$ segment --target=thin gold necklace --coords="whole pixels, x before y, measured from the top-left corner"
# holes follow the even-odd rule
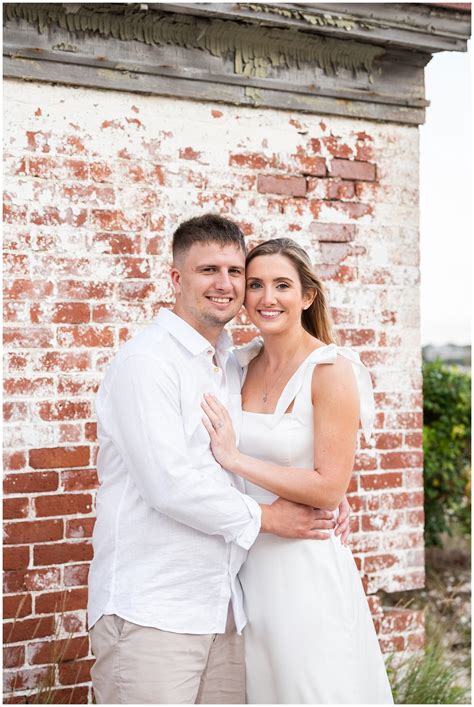
[[[292,364],[301,345],[301,340],[292,355],[290,359],[285,364],[280,373],[274,381],[272,386],[267,390],[267,384],[265,372],[265,367],[263,372],[264,384],[262,399],[264,404],[266,404],[269,396],[287,368]],[[263,348],[262,351],[263,354]]]

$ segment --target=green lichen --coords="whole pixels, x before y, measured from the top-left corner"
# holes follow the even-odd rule
[[[171,45],[202,50],[222,59],[233,54],[235,73],[248,77],[265,78],[268,74],[269,69],[282,66],[289,67],[307,64],[320,67],[325,73],[334,74],[341,68],[357,73],[361,70],[371,73],[375,60],[384,53],[384,49],[351,40],[342,40],[306,34],[292,29],[276,29],[218,19],[205,20],[190,16],[140,10],[140,5],[74,5],[75,12],[68,11],[60,4],[4,4],[4,16],[6,20],[23,20],[36,25],[40,33],[45,33],[50,26],[56,26],[76,36],[94,34],[123,41],[139,41],[151,46]]]

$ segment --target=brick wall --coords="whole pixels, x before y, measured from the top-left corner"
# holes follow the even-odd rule
[[[418,130],[414,127],[253,108],[7,81],[5,148],[5,473],[5,692],[27,693],[52,678],[58,687],[57,700],[84,702],[89,698],[88,675],[91,659],[85,633],[86,582],[94,515],[96,439],[93,407],[94,393],[116,348],[152,319],[173,294],[167,274],[171,232],[183,218],[214,210],[239,221],[250,242],[288,234],[308,248],[327,287],[341,343],[355,347],[372,373],[378,407],[374,447],[362,443],[349,493],[353,509],[353,547],[385,651],[416,650],[423,640],[422,616],[409,610],[384,611],[376,594],[423,586],[423,541],[418,231]],[[254,335],[243,313],[234,329],[235,341],[244,342]],[[49,665],[62,653],[61,666]]]

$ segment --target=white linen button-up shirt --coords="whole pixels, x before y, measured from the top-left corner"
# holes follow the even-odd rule
[[[238,436],[241,411],[240,385],[241,369],[230,349],[230,341],[224,331],[215,348],[190,325],[169,310],[161,309],[155,321],[120,349],[109,368],[99,390],[96,403],[99,445],[98,470],[100,485],[97,496],[97,518],[93,538],[94,556],[90,570],[88,619],[90,628],[104,614],[115,614],[134,623],[173,632],[197,634],[224,633],[229,602],[231,600],[238,632],[245,626],[241,588],[237,574],[260,530],[261,510],[258,504],[244,493],[243,481],[220,467],[212,455],[200,405],[204,392],[213,393],[228,407]]]

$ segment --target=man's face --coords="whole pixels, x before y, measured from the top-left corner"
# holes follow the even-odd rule
[[[245,256],[241,248],[233,245],[223,246],[212,242],[207,244],[196,243],[187,251],[178,255],[171,271],[171,275],[176,294],[175,312],[207,338],[210,331],[220,330],[228,322],[236,316],[242,306],[245,290]]]

